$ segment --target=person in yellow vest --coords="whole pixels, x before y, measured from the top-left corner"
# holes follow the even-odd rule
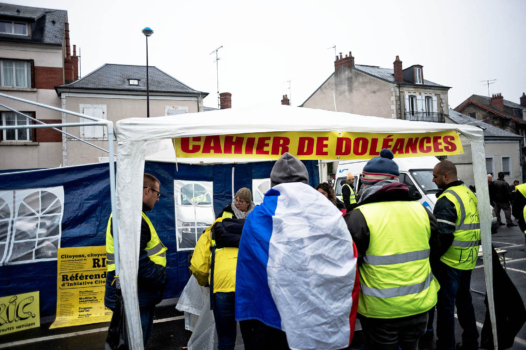
[[[144,347],[146,347],[152,332],[155,306],[163,300],[164,292],[167,282],[166,266],[167,262],[166,255],[167,248],[162,243],[152,223],[145,213],[153,209],[156,202],[158,202],[161,195],[160,190],[160,181],[152,175],[145,173],[143,183],[143,209],[141,226],[140,249],[138,275],[138,298],[140,310],[140,314],[143,336]],[[108,268],[105,295],[105,306],[113,310],[115,309],[116,287],[114,282],[115,276],[115,264],[112,222],[111,214],[107,227],[106,236],[107,270]]]
[[[342,185],[342,198],[346,208],[348,212],[355,208],[357,204],[356,197],[355,193],[353,189],[353,185],[355,178],[354,176],[350,171],[347,175],[346,183]]]
[[[251,198],[251,191],[247,188],[241,188],[237,192],[233,202],[225,207],[212,225],[206,229],[197,242],[190,265],[190,270],[201,286],[210,286],[211,300],[211,307],[213,311],[218,339],[218,350],[234,350],[237,334],[235,315],[235,293],[237,258],[239,243],[246,217],[254,208]],[[240,328],[245,345],[245,349],[250,350],[253,342],[251,338],[250,324],[240,324]]]
[[[440,287],[432,272],[429,257],[437,249],[433,243],[438,232],[436,220],[432,213],[414,198],[406,185],[398,181],[399,173],[398,165],[393,161],[393,153],[387,149],[383,149],[378,157],[371,159],[364,168],[362,180],[365,187],[359,200],[357,207],[344,217],[357,248],[360,280],[358,314],[365,336],[366,349],[416,350],[419,339],[425,333],[428,319],[428,312],[437,303],[437,292]]]
[[[439,233],[438,238],[440,249],[433,261],[433,272],[439,281],[441,288],[438,293],[437,314],[437,349],[478,349],[478,333],[470,289],[471,276],[477,260],[481,237],[477,198],[473,192],[466,187],[462,181],[458,180],[456,166],[451,162],[446,160],[437,164],[433,170],[433,180],[439,189],[436,195],[437,201],[434,210],[434,214],[438,222]],[[455,335],[455,305],[458,320],[464,331],[462,335],[462,343],[456,344]]]
[[[526,224],[525,220],[526,214],[526,184],[517,185],[515,187],[515,191],[514,200],[512,208],[512,213],[514,217],[518,219],[518,224],[521,231],[525,233],[525,241],[526,239]]]
[[[238,219],[246,219],[247,215],[254,209],[255,205],[252,200],[252,196],[250,188],[243,187],[237,191],[234,201],[226,206],[217,217],[222,217]]]

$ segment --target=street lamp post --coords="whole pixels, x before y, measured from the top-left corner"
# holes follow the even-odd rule
[[[147,85],[147,118],[151,117],[150,116],[149,101],[149,75],[148,54],[148,37],[152,35],[154,32],[151,28],[147,27],[142,30],[142,32],[146,38],[146,73],[147,77],[146,81]]]

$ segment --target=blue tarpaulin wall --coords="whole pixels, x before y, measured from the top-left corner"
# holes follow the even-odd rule
[[[111,213],[109,171],[107,163],[90,165],[23,172],[14,174],[0,174],[0,190],[14,190],[63,186],[65,196],[61,243],[61,248],[105,245],[105,236],[108,217]],[[189,265],[189,252],[177,252],[175,236],[174,180],[213,181],[214,197],[214,209],[217,216],[232,199],[232,170],[234,166],[234,190],[244,187],[252,188],[252,179],[269,178],[274,162],[264,162],[241,164],[229,164],[201,166],[197,165],[179,164],[177,172],[175,164],[168,163],[146,162],[145,171],[157,177],[161,182],[160,192],[163,194],[153,210],[148,215],[162,241],[168,248],[167,270],[169,281],[164,298],[179,297],[190,276]],[[0,266],[0,297],[35,291],[40,291],[41,317],[52,316],[56,313],[57,279],[57,261],[47,261],[15,265]],[[309,171],[310,185],[315,186],[319,181],[317,161],[303,161]]]

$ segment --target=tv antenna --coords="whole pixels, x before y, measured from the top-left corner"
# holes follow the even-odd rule
[[[291,83],[291,80],[288,80],[287,82],[289,85],[288,90],[289,88],[289,103],[290,105],[290,101],[292,100]]]
[[[492,80],[486,80],[480,81],[486,83],[483,85],[487,85],[488,91],[488,97],[491,98],[490,93],[489,86],[490,84],[494,84],[497,80],[498,79],[494,79]]]
[[[213,51],[212,51],[210,55],[212,55],[215,51],[216,57],[216,58],[214,62],[216,62],[217,81],[217,92],[218,108],[220,108],[220,103],[219,88],[219,84],[218,67],[218,62],[220,59],[218,56],[218,50],[224,47],[222,46],[219,47]]]
[[[331,47],[326,49],[334,49],[335,53],[335,58],[337,55],[336,45],[334,45]]]

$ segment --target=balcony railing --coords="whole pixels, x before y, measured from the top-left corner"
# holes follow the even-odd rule
[[[434,122],[441,123],[445,123],[445,118],[446,114],[442,113],[432,112],[415,112],[405,111],[405,120],[416,121]]]

